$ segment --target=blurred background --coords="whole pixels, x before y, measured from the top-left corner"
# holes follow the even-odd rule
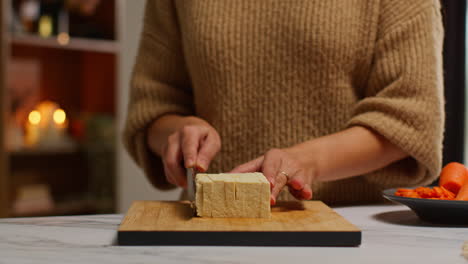
[[[0,7],[0,100],[1,114],[0,145],[0,217],[66,215],[125,212],[133,200],[176,200],[180,194],[178,190],[161,192],[152,188],[142,173],[130,159],[122,146],[120,137],[126,112],[130,76],[139,40],[145,0],[2,0]],[[444,148],[444,164],[450,161],[464,162],[466,116],[465,111],[465,42],[466,0],[444,0],[443,4],[446,33],[444,52],[446,110],[447,114]]]
[[[178,192],[158,192],[152,188],[124,151],[119,136],[123,125],[128,97],[128,85],[138,43],[145,0],[122,1],[116,0],[2,0],[1,13],[2,22],[1,37],[1,89],[0,104],[3,109],[2,131],[4,140],[0,149],[1,160],[0,189],[0,216],[72,215],[77,214],[112,213],[126,210],[134,199],[178,199]]]

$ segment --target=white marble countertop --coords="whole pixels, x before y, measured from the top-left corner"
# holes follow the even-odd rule
[[[104,215],[6,219],[0,220],[0,264],[21,263],[105,263],[252,263],[290,263],[294,262],[309,263],[373,263],[390,263],[394,264],[409,263],[419,264],[440,263],[447,264],[468,263],[468,258],[463,257],[462,248],[464,241],[468,240],[468,227],[456,227],[425,224],[419,221],[416,215],[403,206],[387,205],[383,206],[363,206],[334,208],[337,212],[362,229],[362,244],[358,247],[203,247],[176,246],[148,247],[125,247],[115,246],[116,232],[123,215]]]

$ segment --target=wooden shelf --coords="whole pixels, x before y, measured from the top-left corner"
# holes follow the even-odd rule
[[[99,212],[93,201],[85,199],[78,200],[64,201],[56,203],[53,209],[49,211],[37,211],[29,213],[13,213],[12,216],[15,217],[39,217],[46,216],[69,215],[76,215],[91,214],[95,214]]]
[[[65,149],[50,149],[52,150],[44,149],[22,149],[18,150],[10,151],[8,153],[13,156],[43,156],[52,155],[50,156],[57,155],[68,155],[73,154],[80,153],[80,150],[77,148],[69,148]]]
[[[15,45],[19,45],[41,47],[59,49],[69,50],[84,51],[104,53],[118,53],[119,49],[119,45],[118,42],[110,40],[89,39],[83,38],[73,38],[72,36],[67,44],[60,44],[57,37],[43,38],[35,35],[19,34],[11,34],[9,40],[11,44]]]

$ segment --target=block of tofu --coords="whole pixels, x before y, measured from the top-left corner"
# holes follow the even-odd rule
[[[198,217],[235,217],[258,218],[270,218],[271,214],[270,207],[270,184],[262,173],[246,173],[234,174],[223,173],[219,174],[197,174],[195,179],[196,187],[196,199],[195,203]]]

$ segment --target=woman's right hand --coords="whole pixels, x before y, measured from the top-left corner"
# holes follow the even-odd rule
[[[150,148],[161,156],[167,181],[180,187],[186,188],[187,184],[186,177],[186,168],[195,168],[201,172],[205,172],[208,168],[215,155],[220,151],[221,145],[221,140],[217,131],[209,124],[200,118],[194,117],[166,116],[154,122],[149,130],[148,141]]]

